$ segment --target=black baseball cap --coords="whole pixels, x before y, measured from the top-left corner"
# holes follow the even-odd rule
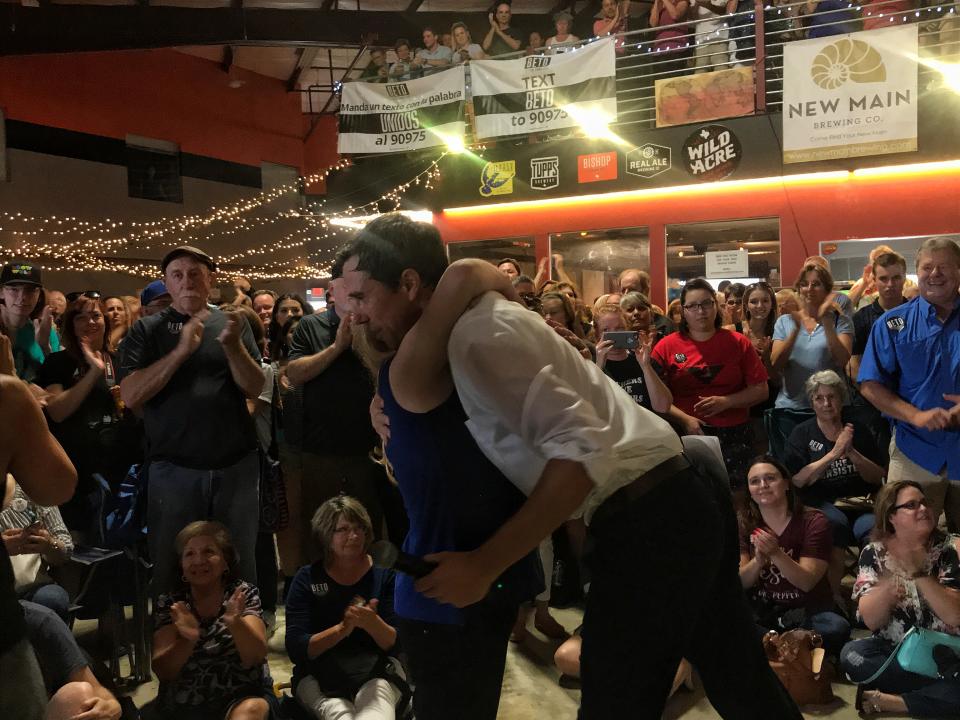
[[[211,257],[201,250],[191,246],[179,246],[168,252],[163,258],[161,262],[161,270],[164,274],[168,264],[178,257],[189,256],[204,264],[213,272],[217,271],[217,266]]]
[[[18,260],[14,260],[3,266],[0,272],[0,285],[15,284],[25,284],[37,286],[42,286],[41,271],[39,266],[29,261]]]

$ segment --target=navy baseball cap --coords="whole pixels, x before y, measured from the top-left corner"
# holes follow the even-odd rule
[[[145,306],[157,298],[164,295],[169,295],[169,293],[165,286],[164,280],[156,280],[147,285],[141,293],[140,298],[141,305]]]

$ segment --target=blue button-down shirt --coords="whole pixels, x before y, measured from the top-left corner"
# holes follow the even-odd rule
[[[960,298],[955,302],[953,311],[944,323],[938,319],[935,307],[921,296],[883,314],[874,324],[860,365],[858,382],[873,381],[883,384],[920,410],[927,410],[936,407],[950,408],[954,405],[943,398],[943,393],[960,394]],[[954,429],[942,431],[929,431],[902,421],[895,421],[897,446],[909,459],[929,472],[938,474],[946,464],[949,478],[960,479],[960,431]]]

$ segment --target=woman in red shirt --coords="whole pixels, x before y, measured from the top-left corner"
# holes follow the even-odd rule
[[[678,332],[666,336],[653,348],[653,363],[673,395],[673,404],[667,414],[683,435],[706,434],[718,437],[733,487],[741,487],[745,484],[747,466],[753,454],[753,434],[749,418],[749,408],[768,398],[767,373],[759,356],[750,341],[741,334],[722,328],[715,292],[706,280],[699,278],[687,282],[680,297],[683,314]]]

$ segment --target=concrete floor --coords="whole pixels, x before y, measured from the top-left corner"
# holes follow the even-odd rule
[[[561,688],[558,684],[559,673],[553,665],[552,657],[558,643],[545,638],[532,628],[523,644],[509,646],[498,720],[574,720],[579,702],[579,691]],[[692,691],[681,688],[668,704],[664,716],[665,720],[713,720],[719,718],[704,695],[701,686],[695,680],[696,688]],[[852,720],[859,716],[853,708],[854,686],[844,683],[834,683],[833,689],[837,699],[832,705],[805,709],[804,718],[825,718],[831,720]],[[279,610],[278,631],[271,641],[271,650],[268,659],[274,681],[280,683],[290,680],[292,666],[282,650],[283,608]],[[130,694],[139,707],[156,696],[157,684],[155,680],[131,690]],[[551,612],[568,630],[580,625],[582,613],[575,609],[555,610]],[[75,627],[82,642],[90,640],[94,632],[94,622],[81,622]],[[901,716],[884,715],[895,720]]]

